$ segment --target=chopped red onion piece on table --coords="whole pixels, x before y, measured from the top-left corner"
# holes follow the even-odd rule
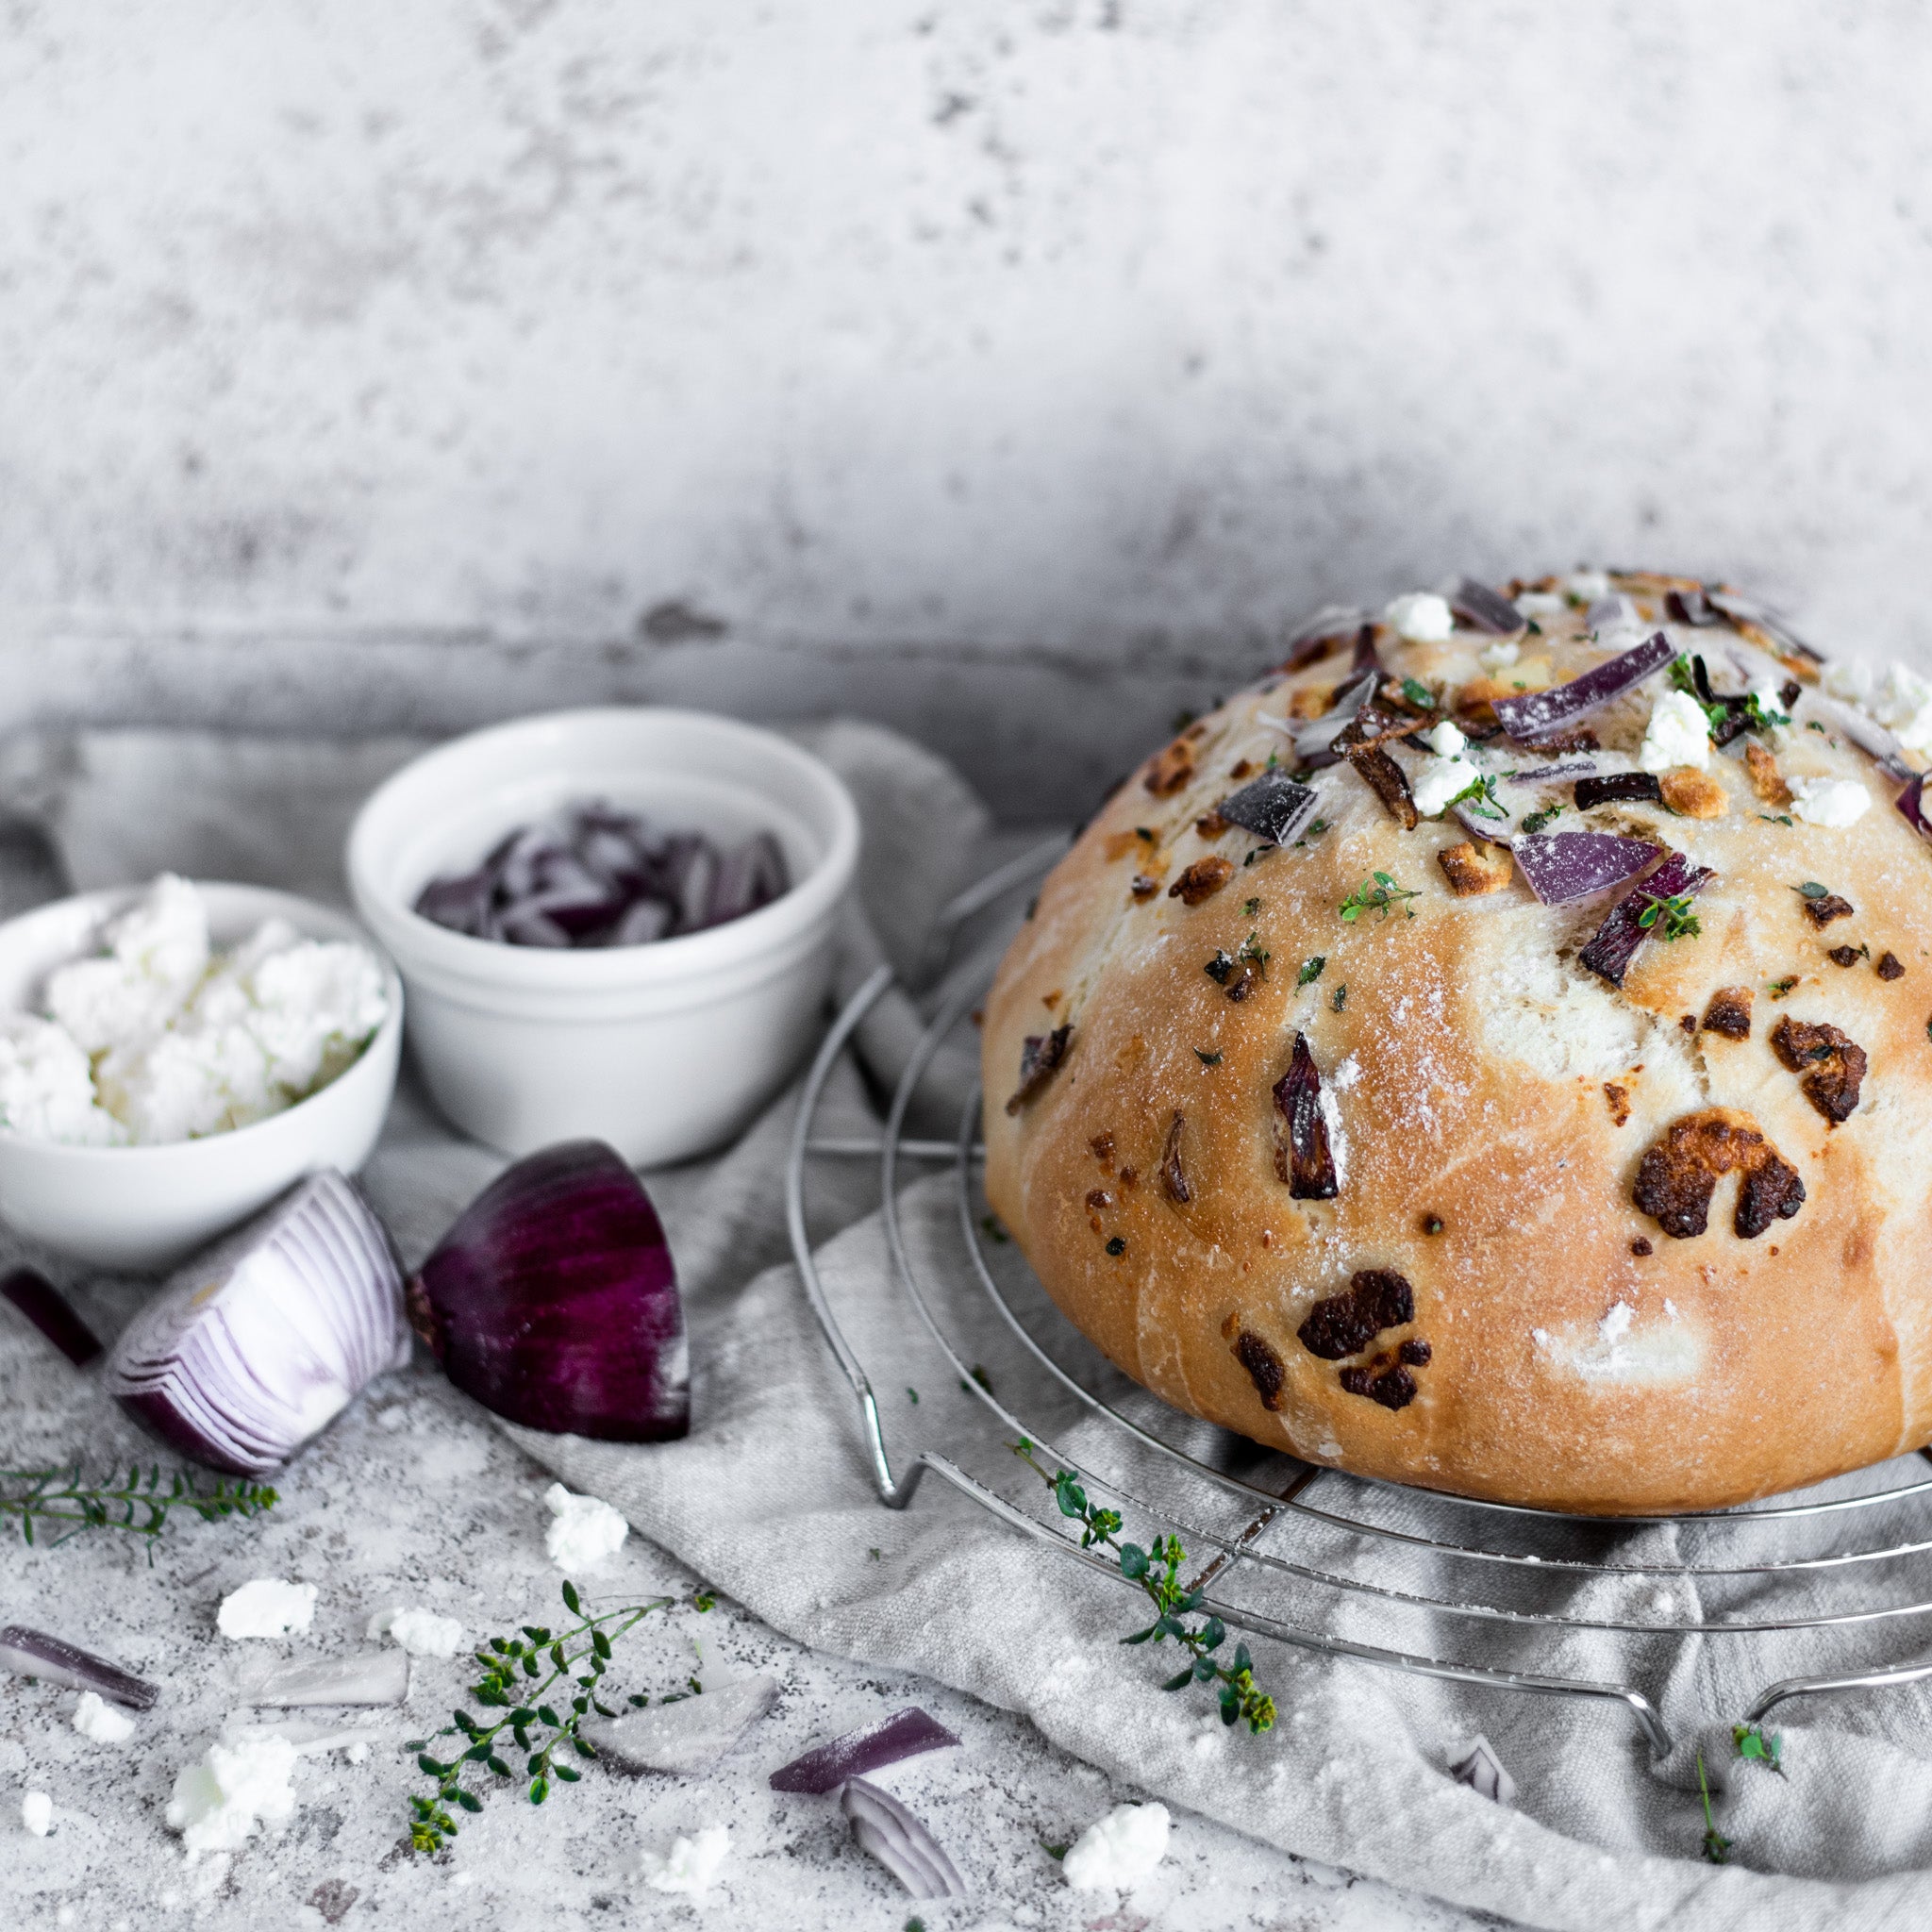
[[[384,1226],[354,1186],[330,1169],[303,1181],[245,1227],[186,1265],[124,1331],[108,1358],[107,1386],[122,1404],[181,1452],[211,1468],[252,1477],[275,1469],[332,1419],[378,1374],[406,1365],[410,1355],[400,1267]]]
[[[1641,873],[1658,855],[1660,847],[1647,841],[1591,832],[1560,831],[1518,838],[1510,849],[1538,900],[1550,907],[1571,904],[1623,885]]]
[[[401,1704],[407,1699],[409,1683],[409,1655],[398,1646],[387,1645],[379,1650],[368,1650],[339,1657],[297,1660],[277,1665],[258,1678],[241,1685],[241,1701],[256,1707],[282,1708],[330,1707],[378,1707]]]
[[[846,1780],[841,1803],[858,1844],[895,1876],[914,1899],[964,1897],[968,1888],[951,1858],[918,1818],[890,1793],[858,1776]]]
[[[849,1732],[807,1753],[772,1774],[769,1781],[773,1790],[826,1794],[846,1780],[933,1750],[958,1746],[958,1739],[918,1707],[910,1707],[874,1725]]]
[[[785,859],[774,836],[762,831],[726,852],[702,833],[682,832],[655,841],[644,820],[597,801],[566,808],[557,824],[519,827],[503,838],[475,871],[438,876],[422,889],[413,908],[422,917],[473,938],[553,949],[641,944],[697,931],[738,919],[779,897],[790,888]]]
[[[1579,957],[1579,964],[1620,988],[1630,962],[1656,926],[1641,924],[1644,913],[1662,900],[1696,894],[1716,874],[1711,869],[1695,866],[1683,853],[1673,851],[1641,887],[1617,904]]]
[[[674,1261],[653,1204],[638,1176],[613,1149],[591,1140],[546,1148],[509,1167],[465,1209],[408,1286],[408,1318],[454,1384],[498,1415],[529,1427],[617,1441],[657,1441],[683,1437],[690,1426],[690,1354]]]
[[[1525,620],[1514,604],[1486,585],[1464,575],[1448,598],[1453,611],[1475,629],[1496,636],[1509,636],[1525,627]]]
[[[54,1636],[22,1625],[0,1627],[0,1670],[42,1680],[62,1688],[95,1691],[100,1696],[141,1710],[151,1708],[159,1698],[158,1687],[135,1675],[108,1660]]]
[[[703,1693],[672,1698],[644,1707],[623,1711],[613,1718],[586,1718],[579,1730],[599,1755],[631,1771],[688,1774],[705,1770],[732,1748],[752,1724],[767,1715],[777,1698],[777,1680],[761,1674],[740,1682],[711,1688]]]
[[[1526,743],[1552,737],[1571,726],[1575,721],[1628,691],[1669,664],[1677,654],[1665,634],[1659,630],[1645,641],[1557,687],[1494,700],[1493,709],[1510,737]]]
[[[76,1367],[84,1366],[102,1354],[102,1344],[58,1290],[36,1271],[22,1266],[0,1279],[0,1293]]]

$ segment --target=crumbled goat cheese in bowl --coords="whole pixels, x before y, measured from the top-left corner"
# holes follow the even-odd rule
[[[0,924],[0,1218],[53,1248],[95,1265],[139,1272],[165,1269],[236,1224],[316,1168],[355,1171],[373,1149],[393,1090],[402,1029],[402,984],[349,917],[286,893],[164,876],[151,885],[80,894]]]

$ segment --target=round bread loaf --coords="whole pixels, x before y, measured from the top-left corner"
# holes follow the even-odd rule
[[[1932,866],[1911,775],[1932,736],[1932,692],[1898,673],[1880,705],[1905,741],[1833,692],[1856,689],[1768,617],[1724,589],[1649,575],[1594,575],[1398,600],[1381,621],[1337,617],[1299,640],[1286,664],[1185,730],[1121,786],[1052,874],[1003,961],[983,1015],[988,1195],[1059,1307],[1121,1369],[1176,1407],[1319,1464],[1488,1499],[1606,1515],[1704,1509],[1795,1488],[1932,1441]]]

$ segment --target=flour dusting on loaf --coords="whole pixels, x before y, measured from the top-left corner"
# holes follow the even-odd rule
[[[1065,1313],[1124,1369],[1179,1408],[1317,1462],[1476,1496],[1610,1515],[1712,1507],[1800,1486],[1932,1441],[1932,856],[1916,774],[1932,755],[1932,686],[1833,667],[1728,588],[1655,575],[1588,573],[1399,599],[1382,616],[1331,612],[1295,640],[1286,662],[1159,750],[1119,789],[1046,881],[988,997],[983,1039],[989,1198]]]

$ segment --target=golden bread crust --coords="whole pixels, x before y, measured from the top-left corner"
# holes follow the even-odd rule
[[[1124,1370],[1176,1407],[1321,1464],[1486,1498],[1606,1515],[1709,1508],[1801,1486],[1932,1441],[1932,850],[1892,804],[1901,787],[1840,732],[1803,660],[1772,658],[1754,627],[1663,625],[1734,691],[1802,677],[1792,724],[1711,754],[1707,784],[1674,787],[1691,814],[1636,800],[1579,809],[1567,782],[1548,786],[1557,826],[1651,838],[1712,869],[1691,936],[1645,938],[1619,989],[1576,958],[1623,892],[1546,908],[1516,874],[1502,889],[1451,890],[1471,832],[1451,813],[1408,829],[1347,761],[1310,774],[1324,828],[1283,848],[1219,819],[1213,808],[1275,758],[1293,770],[1291,725],[1349,680],[1351,641],[1236,696],[1135,772],[1054,871],[1001,966],[984,1013],[988,1194],[1061,1309]],[[1468,718],[1518,684],[1560,683],[1613,655],[1576,613],[1545,613],[1512,666],[1486,664],[1487,637],[1459,630],[1443,644],[1374,638],[1391,682],[1413,677]],[[1332,1198],[1299,1198],[1289,1183],[1292,1133],[1275,1096],[1300,1035],[1312,1062],[1337,1179]],[[1792,779],[1856,779],[1873,804],[1851,826],[1812,825],[1776,804]],[[1352,1282],[1363,1274],[1406,1282],[1414,1311],[1342,1357]],[[1665,674],[1592,714],[1607,762],[1629,769]],[[1063,1055],[1010,1112],[1027,1043],[1064,1029]],[[1845,1055],[1821,1024],[1864,1055],[1855,1101],[1840,1122],[1826,1117],[1820,1080],[1843,1108]],[[1618,578],[1653,632],[1668,579]],[[1378,872],[1416,896],[1340,911]],[[1519,771],[1551,760],[1497,737],[1477,757]],[[1820,925],[1810,881],[1853,909]],[[1426,748],[1404,742],[1389,753],[1411,773]]]

